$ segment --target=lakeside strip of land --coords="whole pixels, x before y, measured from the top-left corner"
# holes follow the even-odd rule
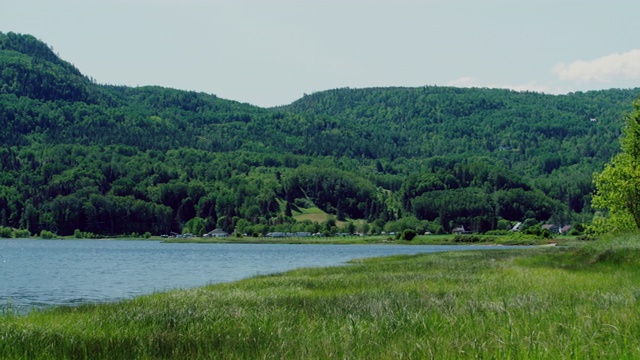
[[[577,238],[570,236],[564,236],[557,238],[546,238],[516,234],[512,236],[472,235],[455,236],[451,235],[420,235],[409,241],[396,239],[395,236],[347,236],[317,237],[313,236],[305,237],[237,237],[233,236],[225,237],[199,237],[177,238],[165,238],[159,240],[169,243],[235,243],[258,244],[387,244],[410,245],[452,245],[456,244],[467,245],[473,244],[494,245],[544,245],[571,242]]]
[[[331,358],[384,359],[413,358],[541,358],[554,359],[577,358],[640,358],[640,323],[640,235],[629,235],[567,246],[427,254],[356,260],[349,265],[319,269],[301,269],[279,274],[255,277],[237,282],[155,294],[111,304],[56,308],[21,316],[9,314],[0,317],[0,359],[112,359],[116,358],[163,359]]]
[[[563,236],[552,238],[546,238],[533,235],[514,234],[510,236],[500,235],[475,235],[426,235],[418,236],[410,241],[400,240],[393,236],[373,235],[363,236],[299,237],[294,236],[282,237],[238,237],[234,236],[222,237],[202,237],[198,236],[186,237],[163,237],[159,236],[143,237],[133,237],[129,235],[106,237],[82,237],[70,236],[46,238],[41,239],[54,241],[63,240],[93,240],[116,241],[157,241],[167,243],[188,243],[211,244],[223,243],[246,244],[328,244],[343,245],[366,244],[426,245],[552,245],[570,243],[577,240],[577,236]],[[0,240],[11,240],[16,238],[0,238]],[[37,237],[23,239],[39,239]]]

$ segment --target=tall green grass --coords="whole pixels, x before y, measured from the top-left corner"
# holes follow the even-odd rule
[[[302,269],[276,275],[262,276],[232,283],[151,295],[113,304],[60,308],[22,316],[6,315],[0,318],[0,359],[246,359],[273,358],[296,359],[350,358],[357,359],[409,359],[508,358],[531,359],[640,358],[640,273],[638,262],[640,236],[628,236],[590,244],[579,248],[545,248],[441,253],[354,261],[350,266],[319,269]]]

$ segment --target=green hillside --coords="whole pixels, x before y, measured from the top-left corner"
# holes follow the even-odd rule
[[[595,91],[558,96],[491,89],[463,89],[446,87],[339,89],[308,95],[288,106],[266,109],[219,98],[214,95],[149,86],[132,88],[97,84],[32,36],[0,32],[0,227],[28,230],[33,235],[45,230],[62,235],[81,233],[105,235],[207,231],[216,227],[256,234],[272,231],[321,231],[325,225],[309,220],[295,221],[291,208],[315,207],[341,221],[366,220],[371,231],[394,230],[409,226],[419,231],[448,232],[459,224],[477,232],[508,228],[513,222],[570,224],[591,219],[592,175],[620,149],[617,141],[632,101],[640,96],[640,89]]]
[[[342,150],[353,156],[394,159],[398,157],[419,158],[457,154],[489,156],[503,160],[511,166],[535,176],[551,172],[557,168],[581,163],[587,159],[607,160],[618,151],[617,141],[623,122],[620,111],[630,111],[632,101],[640,95],[640,89],[598,91],[557,96],[497,89],[465,89],[445,87],[426,87],[422,88],[404,88],[338,89],[306,96],[283,109],[310,117],[330,117],[345,137],[351,135],[354,142],[363,147],[359,149],[347,142],[341,145],[349,148],[335,150],[338,156]]]

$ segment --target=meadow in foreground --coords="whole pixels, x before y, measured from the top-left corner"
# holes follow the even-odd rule
[[[355,261],[349,266],[320,269],[302,269],[276,275],[262,276],[232,283],[152,295],[112,304],[60,308],[19,316],[8,314],[0,317],[0,359],[164,359],[349,358],[368,359],[529,358],[533,359],[640,358],[640,236],[632,235],[567,248],[555,247],[440,253]]]

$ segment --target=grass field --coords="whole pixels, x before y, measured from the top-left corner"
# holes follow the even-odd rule
[[[293,218],[297,221],[300,222],[307,220],[317,223],[321,224],[332,218],[336,217],[329,214],[317,207],[304,208],[300,208],[296,207],[296,209],[292,211]],[[336,220],[336,227],[342,227],[347,223],[344,221]]]
[[[296,210],[292,211],[293,216],[296,221],[300,221],[309,220],[313,222],[322,223],[329,219],[330,215],[320,209],[316,207],[310,208],[299,208]]]
[[[0,316],[0,359],[255,359],[259,358],[312,359],[336,358],[355,359],[455,359],[462,358],[533,359],[640,358],[640,235],[630,235],[569,247],[549,247],[427,254],[355,261],[351,265],[321,269],[301,269],[281,274],[257,277],[237,282],[151,295],[113,304],[60,308],[18,316],[7,314]]]

